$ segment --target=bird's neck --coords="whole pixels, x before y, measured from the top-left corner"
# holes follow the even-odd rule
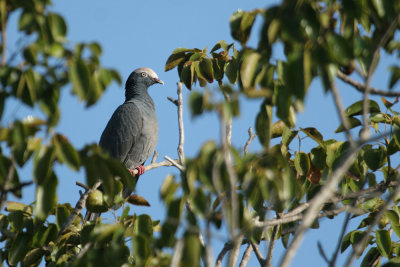
[[[134,85],[127,86],[125,89],[125,101],[128,101],[132,99],[143,99],[148,98],[150,97],[147,90],[149,88],[147,87],[142,85],[138,85],[134,84]]]

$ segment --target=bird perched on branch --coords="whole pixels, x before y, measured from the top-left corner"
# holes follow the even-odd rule
[[[154,151],[158,137],[158,121],[156,115],[155,106],[153,100],[148,93],[148,88],[155,84],[164,84],[164,82],[158,78],[157,74],[150,68],[142,67],[133,71],[128,78],[125,85],[125,102],[116,109],[106,126],[101,136],[100,145],[103,149],[109,152],[110,156],[123,162],[130,172],[135,176],[134,172],[135,168],[138,172],[137,176],[143,174],[145,170],[143,164]],[[86,215],[86,220],[94,220],[101,214],[88,212]],[[132,192],[126,187],[123,193],[124,198],[128,197]]]

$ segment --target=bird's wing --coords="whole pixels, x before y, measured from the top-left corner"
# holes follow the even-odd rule
[[[126,102],[117,108],[117,109],[112,116],[102,134],[100,141],[100,146],[104,149],[109,152],[111,156],[123,162],[127,159],[128,153],[135,144],[140,135],[142,130],[143,122],[141,117],[141,113],[135,103],[130,102]]]

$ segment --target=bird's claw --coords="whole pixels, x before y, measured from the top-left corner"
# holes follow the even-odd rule
[[[139,165],[139,166],[135,168],[135,170],[133,170],[129,169],[129,170],[132,175],[133,176],[138,175],[142,175],[145,171],[145,167],[143,165]],[[137,174],[135,174],[135,171],[136,170],[137,170]]]

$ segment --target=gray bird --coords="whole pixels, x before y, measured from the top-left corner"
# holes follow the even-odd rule
[[[133,175],[133,169],[138,169],[138,175],[143,174],[145,170],[143,164],[154,151],[158,138],[158,121],[156,115],[155,106],[153,100],[148,93],[148,88],[154,84],[164,84],[164,82],[158,78],[157,74],[150,68],[142,67],[133,71],[128,78],[125,85],[125,102],[116,109],[106,126],[101,136],[99,144],[103,149],[109,152],[110,156],[121,161]],[[95,220],[100,214],[87,212],[86,216],[86,220]],[[124,199],[132,193],[128,188],[125,188],[123,194]]]

